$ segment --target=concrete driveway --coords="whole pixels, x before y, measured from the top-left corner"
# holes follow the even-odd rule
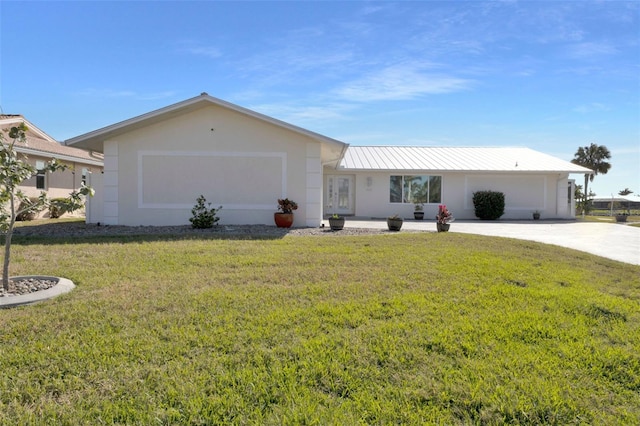
[[[451,224],[450,232],[466,233],[528,240],[575,249],[607,258],[631,264],[640,265],[640,228],[623,224],[565,221],[488,221],[471,220],[467,221],[456,221]],[[363,220],[347,218],[344,227],[387,229],[386,220]],[[402,229],[410,230],[435,231],[436,226],[434,220],[424,221],[405,220]]]

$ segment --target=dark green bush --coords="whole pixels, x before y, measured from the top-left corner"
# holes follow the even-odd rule
[[[48,209],[50,218],[58,218],[68,211],[68,200],[64,198],[55,198],[51,200]]]
[[[200,229],[211,228],[221,219],[215,214],[223,207],[214,208],[210,208],[211,203],[207,203],[204,196],[200,195],[197,199],[197,202],[191,211],[193,216],[189,220],[191,223],[193,228]]]
[[[499,218],[504,214],[505,206],[505,196],[503,192],[492,191],[478,191],[473,193],[473,202],[475,210],[475,216],[483,220],[495,220]]]

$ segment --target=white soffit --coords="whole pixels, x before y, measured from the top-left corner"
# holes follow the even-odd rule
[[[338,169],[349,170],[380,170],[391,171],[395,170],[464,171],[493,172],[548,172],[587,173],[591,171],[570,162],[528,148],[516,147],[421,147],[399,146],[349,146]]]

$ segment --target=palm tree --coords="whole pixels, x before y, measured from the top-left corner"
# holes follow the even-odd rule
[[[612,166],[608,161],[611,157],[611,153],[604,145],[600,146],[592,142],[589,146],[579,147],[577,151],[574,155],[574,159],[570,162],[590,169],[594,172],[585,174],[585,181],[583,195],[584,199],[583,200],[585,209],[587,205],[588,181],[592,182],[596,174],[606,174]]]

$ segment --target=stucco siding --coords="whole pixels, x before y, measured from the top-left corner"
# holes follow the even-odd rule
[[[117,164],[118,181],[117,206],[118,223],[126,225],[187,225],[198,195],[202,195],[215,207],[222,206],[220,224],[273,224],[273,214],[277,209],[277,198],[288,197],[298,202],[300,207],[296,212],[294,226],[304,226],[313,222],[317,226],[321,220],[316,205],[307,205],[309,191],[321,186],[321,174],[314,171],[319,163],[320,143],[307,137],[218,106],[209,106],[166,120],[118,136],[117,162],[113,162],[105,151],[105,170]]]
[[[415,175],[436,175],[442,177],[442,196],[441,203],[446,204],[457,219],[476,219],[472,200],[474,191],[491,190],[505,193],[505,213],[502,219],[531,219],[534,211],[540,211],[543,218],[571,218],[570,201],[567,197],[568,180],[566,175],[550,174],[523,174],[516,177],[512,174],[460,173],[431,173],[426,171],[394,172],[363,171],[351,173],[325,169],[325,174],[355,175],[354,191],[355,209],[355,217],[382,218],[397,214],[405,218],[413,218],[414,205],[409,203],[390,203],[390,176],[398,174]],[[439,203],[424,204],[425,219],[430,220],[435,217]],[[325,210],[325,214],[331,213]]]

